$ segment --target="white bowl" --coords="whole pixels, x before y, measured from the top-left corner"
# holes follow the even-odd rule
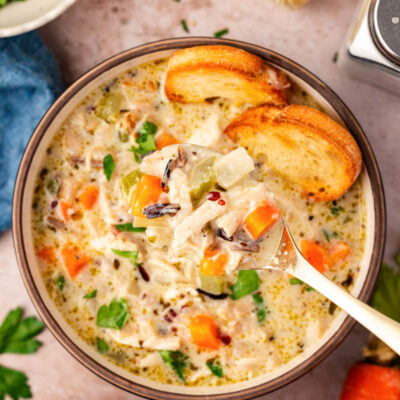
[[[24,1],[14,1],[0,8],[0,37],[7,37],[16,35],[33,30],[49,22],[57,17],[75,2],[77,0],[26,0]]]

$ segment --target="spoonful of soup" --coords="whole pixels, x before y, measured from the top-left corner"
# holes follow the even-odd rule
[[[303,256],[296,244],[284,219],[283,212],[276,204],[274,194],[269,191],[266,184],[255,179],[252,174],[255,168],[253,161],[244,148],[238,147],[225,155],[198,145],[182,144],[168,146],[145,157],[140,167],[142,175],[131,198],[131,210],[137,226],[154,226],[154,223],[163,229],[167,238],[169,257],[186,256],[198,264],[202,291],[215,298],[224,298],[228,295],[223,293],[221,275],[234,271],[272,269],[291,275],[319,292],[350,315],[393,349],[396,353],[400,354],[400,324],[383,315],[357,299],[331,281],[312,265],[322,255],[312,249]],[[155,197],[154,188],[160,191]]]

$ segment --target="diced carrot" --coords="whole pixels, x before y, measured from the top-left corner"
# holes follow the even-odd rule
[[[67,269],[69,274],[72,279],[76,277],[76,276],[81,270],[83,268],[90,262],[90,258],[87,256],[81,253],[80,249],[76,246],[66,246],[61,249],[61,256],[64,264]]]
[[[320,272],[323,273],[329,269],[329,261],[327,256],[326,251],[323,247],[316,243],[312,241],[308,240],[301,240],[301,252],[310,264]]]
[[[172,134],[165,132],[163,133],[161,133],[156,139],[156,143],[157,149],[160,149],[169,145],[176,144],[180,143],[179,142]]]
[[[60,201],[60,208],[61,214],[63,217],[65,221],[69,221],[70,218],[69,211],[72,207],[73,206],[63,201]]]
[[[208,315],[198,315],[191,318],[189,327],[191,335],[192,341],[197,346],[209,349],[218,349],[220,345],[220,340],[218,334],[218,330],[213,318]]]
[[[36,252],[36,255],[43,260],[47,262],[51,262],[55,260],[55,251],[53,247],[49,246],[45,246],[41,248]]]
[[[133,190],[131,196],[130,203],[131,207],[131,211],[134,216],[143,217],[142,211],[145,207],[158,202],[160,196],[163,192],[163,189],[161,185],[161,179],[155,176],[149,175],[142,175]]]
[[[223,275],[225,271],[225,267],[228,261],[228,254],[219,252],[215,249],[208,248],[205,252],[202,260],[200,263],[200,272],[205,275],[212,276],[218,276]]]
[[[85,189],[78,197],[79,202],[83,205],[84,208],[88,209],[92,209],[94,206],[98,198],[99,194],[99,189],[98,187],[94,185],[90,185],[85,188]]]
[[[329,265],[332,266],[343,260],[350,255],[351,251],[350,247],[347,243],[343,242],[335,242],[329,247],[328,251]]]
[[[262,206],[258,207],[254,210],[248,214],[244,221],[244,225],[247,230],[255,241],[274,223],[279,219],[281,215],[281,211],[276,206],[269,202],[265,202]]]
[[[386,367],[364,363],[359,363],[350,368],[345,381],[341,395],[340,400],[400,400],[400,369],[393,367]]]

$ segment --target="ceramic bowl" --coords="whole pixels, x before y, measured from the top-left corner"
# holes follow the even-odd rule
[[[16,35],[33,30],[40,27],[54,19],[58,16],[74,3],[77,0],[29,0],[25,1],[18,1],[12,2],[3,7],[0,8],[0,37],[7,37]]]
[[[106,360],[93,349],[83,342],[64,320],[48,295],[41,278],[35,258],[30,230],[31,206],[35,179],[46,149],[54,134],[69,114],[91,91],[120,73],[144,62],[167,57],[177,49],[198,45],[223,44],[237,47],[257,55],[286,72],[292,79],[317,100],[331,117],[346,126],[355,138],[362,152],[364,163],[363,171],[361,175],[365,188],[367,211],[367,233],[364,257],[360,266],[360,272],[352,290],[353,294],[363,301],[367,301],[373,289],[381,264],[385,238],[385,213],[384,196],[380,174],[371,148],[360,126],[348,108],[328,86],[307,70],[284,56],[259,46],[233,40],[206,38],[177,38],[146,44],[121,53],[101,63],[80,78],[66,90],[45,115],[32,136],[22,160],[15,188],[13,210],[13,231],[15,248],[19,265],[27,290],[39,313],[50,330],[64,347],[86,367],[104,379],[132,393],[154,399],[191,399],[197,396],[206,396],[211,400],[223,399],[242,400],[259,396],[283,386],[304,374],[319,363],[341,343],[350,331],[355,322],[343,312],[339,313],[325,334],[301,355],[269,374],[244,382],[227,386],[207,387],[189,387],[160,384],[129,373]]]

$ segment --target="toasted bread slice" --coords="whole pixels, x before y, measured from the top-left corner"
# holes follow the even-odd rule
[[[284,73],[267,64],[259,57],[234,47],[216,45],[214,46],[201,46],[188,48],[177,51],[169,59],[165,85],[165,95],[172,101],[183,103],[199,103],[212,98],[221,97],[233,100],[236,104],[245,103],[256,105],[268,103],[277,105],[286,104],[284,89],[290,86]]]
[[[249,109],[235,119],[226,127],[225,132],[230,138],[247,148],[251,155],[256,158],[263,154],[267,156],[266,165],[289,181],[301,187],[303,195],[317,201],[327,201],[336,199],[349,189],[361,171],[362,157],[358,145],[350,133],[344,128],[326,115],[310,107],[296,104],[280,107],[266,105]]]

